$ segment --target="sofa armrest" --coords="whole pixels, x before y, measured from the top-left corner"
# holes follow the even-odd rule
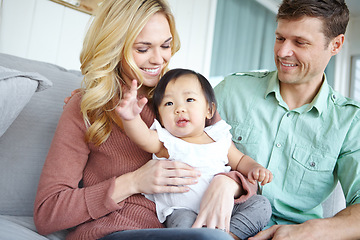
[[[12,240],[24,239],[39,240],[64,240],[66,236],[67,232],[66,230],[57,232],[46,236],[43,236],[37,233],[32,217],[9,216],[5,215],[0,215],[0,227],[1,239]]]
[[[324,218],[331,217],[346,207],[346,204],[344,195],[343,191],[339,182],[338,183],[336,187],[333,192],[327,200],[322,204],[323,208],[323,214]]]
[[[71,91],[76,89],[81,86],[82,77],[79,71],[70,71],[56,65],[0,53],[0,66],[22,72],[39,73],[54,84],[49,88],[40,92],[35,92],[16,118],[11,124],[0,138],[0,160],[1,164],[0,171],[0,215],[21,216],[33,216],[33,206],[40,174],[60,116],[63,110],[64,98],[70,95]],[[15,100],[12,105],[18,104]]]

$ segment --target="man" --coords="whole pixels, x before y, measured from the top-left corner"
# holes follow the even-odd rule
[[[277,71],[269,73],[240,73],[229,76],[215,88],[218,102],[218,109],[221,117],[231,125],[234,142],[241,151],[255,159],[274,173],[273,182],[261,188],[261,193],[270,200],[274,211],[268,229],[257,234],[254,239],[360,239],[360,166],[360,143],[358,135],[360,131],[360,104],[342,96],[328,85],[324,71],[330,59],[340,51],[344,42],[344,35],[349,18],[349,12],[344,0],[284,0],[279,9],[277,20],[276,39],[274,50]],[[322,210],[321,203],[330,195],[339,180],[345,193],[347,207],[332,218],[322,219]]]

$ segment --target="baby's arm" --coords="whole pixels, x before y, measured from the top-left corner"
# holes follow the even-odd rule
[[[137,144],[144,150],[151,153],[158,153],[163,148],[163,144],[159,140],[157,132],[154,130],[150,130],[142,119],[140,113],[147,102],[147,100],[145,97],[141,99],[137,100],[137,81],[133,79],[130,91],[125,93],[119,104],[119,105],[116,109],[117,114],[121,118],[124,129],[127,135],[131,140]]]
[[[271,172],[267,169],[262,166],[253,159],[250,157],[244,154],[235,147],[234,143],[232,143],[230,147],[228,155],[229,163],[229,164],[233,170],[236,170],[243,174],[243,175],[248,177],[248,180],[252,183],[256,184],[256,181],[261,182],[261,185],[264,185],[272,181],[273,176]]]

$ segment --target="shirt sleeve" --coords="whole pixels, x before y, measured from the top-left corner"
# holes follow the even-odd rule
[[[61,116],[40,177],[37,194],[34,207],[34,221],[37,228],[41,234],[45,234],[73,227],[89,220],[99,218],[111,212],[121,208],[121,204],[116,204],[111,198],[115,183],[115,177],[88,187],[80,188],[79,183],[83,176],[84,169],[87,163],[90,150],[89,144],[84,141],[86,129],[80,110],[80,101],[81,97],[79,93],[72,98],[65,108]]]
[[[360,143],[359,139],[360,125],[360,111],[354,118],[344,141],[339,158],[337,162],[337,173],[343,190],[345,195],[346,201],[347,206],[355,204],[360,203]]]

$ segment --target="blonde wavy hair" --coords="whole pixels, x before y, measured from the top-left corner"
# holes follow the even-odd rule
[[[87,33],[84,40],[82,51],[80,55],[81,69],[84,79],[82,84],[83,90],[83,94],[81,102],[81,110],[85,122],[88,128],[86,133],[85,140],[98,146],[107,140],[111,132],[111,124],[118,121],[114,111],[122,95],[121,86],[121,69],[122,61],[126,61],[142,85],[143,78],[141,73],[133,58],[132,51],[132,47],[136,38],[151,17],[156,13],[162,12],[169,22],[170,30],[173,39],[171,45],[171,54],[173,55],[180,49],[180,40],[175,25],[174,17],[167,0],[105,0],[98,9]],[[168,64],[167,62],[160,76],[167,72]]]

